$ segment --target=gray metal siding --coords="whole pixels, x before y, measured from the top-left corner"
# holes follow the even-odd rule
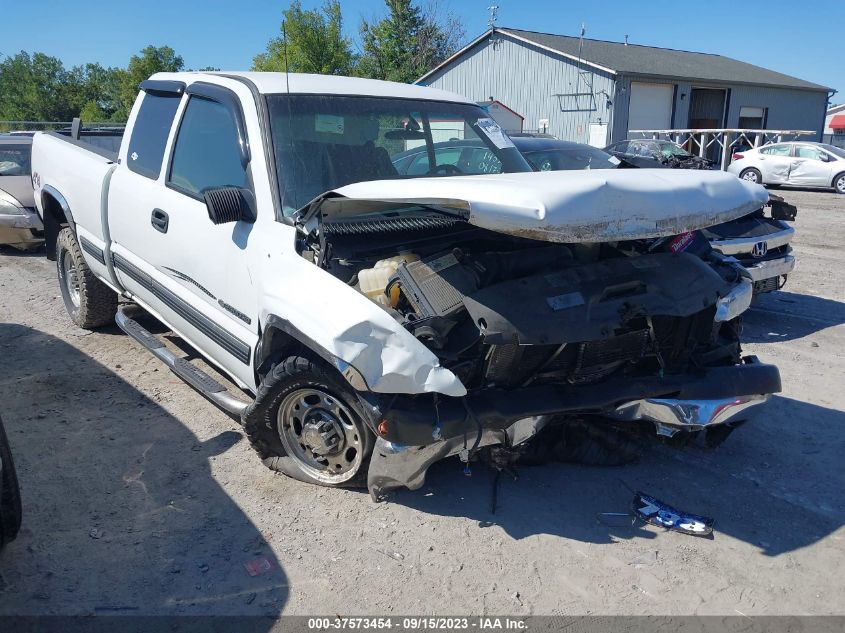
[[[576,92],[578,70],[576,64],[529,44],[520,43],[500,36],[495,48],[489,40],[484,40],[452,63],[427,78],[424,84],[458,93],[476,101],[484,101],[491,97],[500,101],[524,117],[524,129],[537,130],[539,119],[549,119],[549,132],[559,138],[586,143],[589,138],[589,124],[599,122],[608,123],[611,112],[606,106],[606,96],[598,95],[595,100],[596,111],[565,112],[556,94]],[[593,94],[605,91],[613,100],[615,79],[609,74],[597,70],[593,74]],[[583,80],[579,92],[585,91]]]
[[[726,84],[711,81],[693,82],[674,78],[632,75],[614,75],[600,71],[592,71],[596,111],[566,112],[556,94],[576,91],[578,69],[575,62],[529,44],[498,35],[495,47],[489,39],[483,40],[443,68],[426,78],[424,84],[458,93],[476,101],[497,99],[524,117],[524,129],[536,130],[540,119],[549,119],[549,133],[566,140],[589,142],[589,124],[597,122],[610,123],[611,130],[609,142],[626,138],[628,130],[628,109],[632,82],[676,84],[673,127],[681,130],[689,125],[690,94],[693,87],[727,88],[731,90],[726,127],[738,128],[740,107],[745,106],[768,107],[767,128],[772,129],[791,129],[814,130],[821,139],[827,98],[824,92],[798,89]],[[614,105],[608,110],[602,90],[609,95]],[[584,91],[583,81],[579,91]]]
[[[718,88],[730,90],[726,127],[731,128],[739,128],[739,113],[742,106],[768,107],[767,129],[776,129],[813,130],[818,135],[814,140],[820,139],[822,131],[827,98],[825,93],[800,89],[776,88],[742,85],[718,84],[711,82],[688,82],[666,78],[660,79],[644,76],[620,77],[619,85],[625,89],[618,91],[615,105],[614,140],[624,139],[627,132],[627,115],[631,81],[676,84],[674,121],[673,128],[684,129],[689,126],[689,107],[692,88]],[[803,137],[807,140],[813,140],[808,137]]]
[[[739,123],[739,113],[742,106],[768,107],[767,129],[813,130],[818,135],[814,138],[802,137],[806,140],[820,140],[823,128],[827,99],[826,93],[791,89],[783,89],[746,86],[732,86],[727,127],[737,127]]]

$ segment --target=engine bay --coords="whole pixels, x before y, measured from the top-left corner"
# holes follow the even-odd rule
[[[555,244],[487,231],[448,215],[422,212],[416,213],[379,213],[322,225],[319,232],[306,234],[299,242],[300,254],[375,302],[421,342],[470,389],[489,387],[512,388],[541,383],[590,384],[617,374],[649,375],[686,372],[697,366],[738,363],[740,350],[733,323],[714,323],[717,301],[729,293],[738,276],[734,267],[709,257],[709,244],[698,235],[611,243]]]

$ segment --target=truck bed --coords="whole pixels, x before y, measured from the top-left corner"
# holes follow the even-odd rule
[[[40,217],[44,218],[44,194],[61,196],[77,226],[84,227],[83,234],[101,248],[104,242],[101,213],[103,185],[106,177],[116,164],[118,159],[117,153],[56,133],[38,133],[33,137],[32,162],[37,170],[33,174],[35,201]]]

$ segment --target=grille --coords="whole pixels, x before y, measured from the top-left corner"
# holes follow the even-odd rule
[[[753,287],[753,291],[755,294],[771,292],[779,289],[780,277],[774,277],[772,278],[756,281],[755,280]]]
[[[611,339],[581,343],[578,348],[575,364],[570,373],[569,379],[573,382],[591,382],[612,373],[621,365],[627,362],[638,361],[651,351],[651,338],[649,330],[640,330],[620,335]]]

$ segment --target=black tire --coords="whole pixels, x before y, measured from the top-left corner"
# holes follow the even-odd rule
[[[739,178],[746,181],[761,185],[763,184],[761,172],[755,168],[746,168],[739,173]]]
[[[75,235],[71,229],[66,226],[58,235],[56,247],[56,257],[58,277],[63,299],[68,313],[75,324],[84,329],[93,329],[113,323],[117,308],[118,297],[116,293],[94,276],[84,259]]]
[[[367,467],[376,437],[368,424],[368,410],[351,387],[328,366],[301,356],[290,356],[274,366],[261,383],[255,400],[243,415],[244,430],[250,442],[266,466],[300,481],[329,487],[344,488],[366,486]],[[308,443],[305,433],[314,432],[315,424],[326,424],[331,430],[327,435],[341,437],[336,447],[323,457],[312,451],[313,445]],[[311,392],[323,394],[336,410],[330,411],[323,407],[323,401]],[[339,462],[348,463],[350,468],[337,474],[331,466],[340,469]],[[307,409],[301,412],[302,419],[297,418],[298,401]],[[279,414],[284,406],[292,415]],[[308,394],[312,401],[298,400],[306,397],[299,394]],[[317,450],[328,450],[322,444]],[[318,459],[325,459],[326,464],[320,464]],[[298,447],[291,442],[300,440]]]
[[[22,507],[19,487],[16,473],[7,436],[0,419],[0,549],[13,540],[17,535],[21,526],[22,514]]]
[[[845,194],[845,172],[842,172],[834,177],[832,184],[835,191],[840,194]]]

